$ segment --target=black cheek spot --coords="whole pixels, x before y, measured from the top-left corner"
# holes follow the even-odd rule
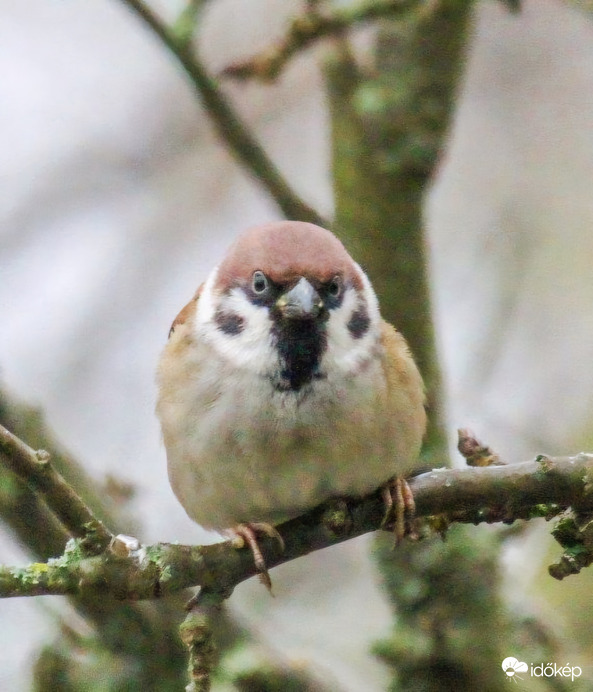
[[[244,328],[244,319],[240,316],[231,312],[223,312],[222,310],[218,310],[214,316],[214,320],[219,329],[224,333],[231,336],[240,334]]]
[[[370,319],[367,311],[366,306],[359,306],[355,312],[353,312],[347,326],[350,333],[354,339],[361,339],[367,332],[370,325]]]

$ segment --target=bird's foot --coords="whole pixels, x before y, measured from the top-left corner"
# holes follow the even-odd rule
[[[394,526],[393,530],[395,541],[395,546],[399,545],[405,536],[407,536],[414,539],[418,537],[413,525],[413,520],[415,516],[415,501],[411,490],[406,480],[400,477],[396,477],[388,482],[386,486],[381,489],[386,511],[380,528],[385,528],[393,521]]]
[[[229,536],[234,547],[241,548],[247,545],[251,551],[257,571],[259,572],[259,578],[271,594],[271,588],[272,584],[266,564],[257,540],[257,533],[276,539],[283,551],[285,547],[283,539],[277,530],[270,524],[263,522],[250,522],[248,523],[243,523],[225,531],[225,534]]]

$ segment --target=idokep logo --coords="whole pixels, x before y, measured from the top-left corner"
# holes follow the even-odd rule
[[[518,659],[511,657],[506,657],[502,662],[502,668],[505,673],[509,678],[513,679],[517,678],[522,679],[521,676],[517,675],[519,673],[528,671],[528,667],[527,663],[518,661]]]
[[[541,663],[528,665],[526,662],[522,662],[514,657],[507,657],[502,662],[501,667],[508,678],[516,682],[523,677],[517,673],[528,673],[533,677],[543,677],[547,678],[558,677],[570,678],[573,681],[582,675],[582,669],[578,666],[572,666],[568,663],[564,666],[559,666],[554,663]]]

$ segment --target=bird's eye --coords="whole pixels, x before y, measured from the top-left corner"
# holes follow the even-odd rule
[[[257,270],[253,273],[252,280],[252,287],[253,291],[257,294],[261,294],[265,292],[269,285],[268,279],[262,271]]]
[[[335,298],[339,296],[341,292],[342,288],[342,284],[339,276],[336,276],[327,286],[327,291],[330,296]]]

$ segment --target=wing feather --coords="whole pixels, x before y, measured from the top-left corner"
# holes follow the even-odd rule
[[[193,297],[181,310],[175,318],[171,325],[168,335],[169,339],[176,328],[186,323],[195,313],[198,300],[202,292],[204,284],[201,284]]]

